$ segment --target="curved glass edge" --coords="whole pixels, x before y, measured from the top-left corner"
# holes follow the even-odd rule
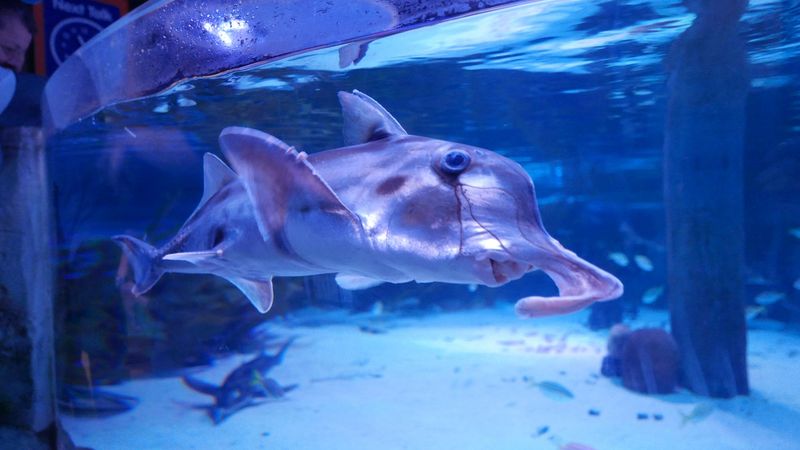
[[[152,0],[110,26],[81,48],[59,67],[47,83],[43,97],[43,121],[48,134],[56,132],[108,105],[156,93],[186,79],[209,76],[250,65],[264,63],[306,50],[383,35],[399,33],[408,29],[456,18],[491,8],[519,3],[527,0],[443,0],[420,2],[413,0],[310,0],[286,2],[243,0],[232,2],[225,0]]]

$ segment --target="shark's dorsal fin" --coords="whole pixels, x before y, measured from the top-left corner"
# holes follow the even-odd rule
[[[321,213],[337,223],[356,224],[360,229],[360,219],[344,205],[330,187],[316,172],[307,159],[307,155],[298,152],[273,136],[257,130],[239,127],[230,127],[223,130],[219,139],[223,151],[241,180],[254,207],[257,224],[264,240],[271,240],[278,249],[290,254],[294,253],[287,240],[284,226],[290,214],[302,215],[312,213]]]
[[[271,308],[273,301],[273,290],[271,278],[264,280],[253,280],[244,278],[228,277],[224,277],[240,290],[260,313],[266,313]]]
[[[236,173],[215,155],[207,152],[204,156],[204,184],[203,195],[199,205],[205,204],[212,195],[218,191],[224,186],[237,178]]]
[[[359,275],[342,273],[338,273],[334,279],[340,288],[348,290],[357,290],[366,289],[377,286],[385,282],[384,281]]]
[[[340,90],[338,94],[344,119],[343,134],[345,146],[357,145],[385,138],[394,135],[406,135],[407,133],[395,118],[376,101],[355,89],[351,94]]]

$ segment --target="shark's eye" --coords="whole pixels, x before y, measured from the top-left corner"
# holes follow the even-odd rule
[[[471,159],[468,153],[461,150],[454,150],[447,153],[442,157],[441,164],[441,170],[448,174],[455,175],[461,173],[469,166]]]

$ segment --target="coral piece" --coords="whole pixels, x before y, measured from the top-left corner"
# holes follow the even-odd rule
[[[633,331],[628,334],[622,349],[620,369],[623,384],[626,388],[638,392],[652,394],[661,394],[673,392],[677,385],[679,369],[679,355],[677,345],[671,335],[662,329],[654,328],[646,328]]]
[[[622,356],[624,346],[632,330],[626,325],[619,323],[611,327],[609,334],[609,339],[607,344],[607,348],[609,355],[618,358]]]
[[[631,332],[630,328],[626,325],[618,323],[611,327],[607,344],[607,349],[608,353],[603,359],[601,369],[601,374],[607,377],[616,377],[621,375],[621,361],[623,348]]]

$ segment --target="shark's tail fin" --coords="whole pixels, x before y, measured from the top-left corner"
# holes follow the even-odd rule
[[[134,295],[138,296],[150,290],[155,283],[160,279],[164,272],[156,263],[157,251],[154,247],[145,242],[130,236],[123,235],[119,235],[112,238],[122,249],[133,271],[134,279],[134,286],[131,290]]]

